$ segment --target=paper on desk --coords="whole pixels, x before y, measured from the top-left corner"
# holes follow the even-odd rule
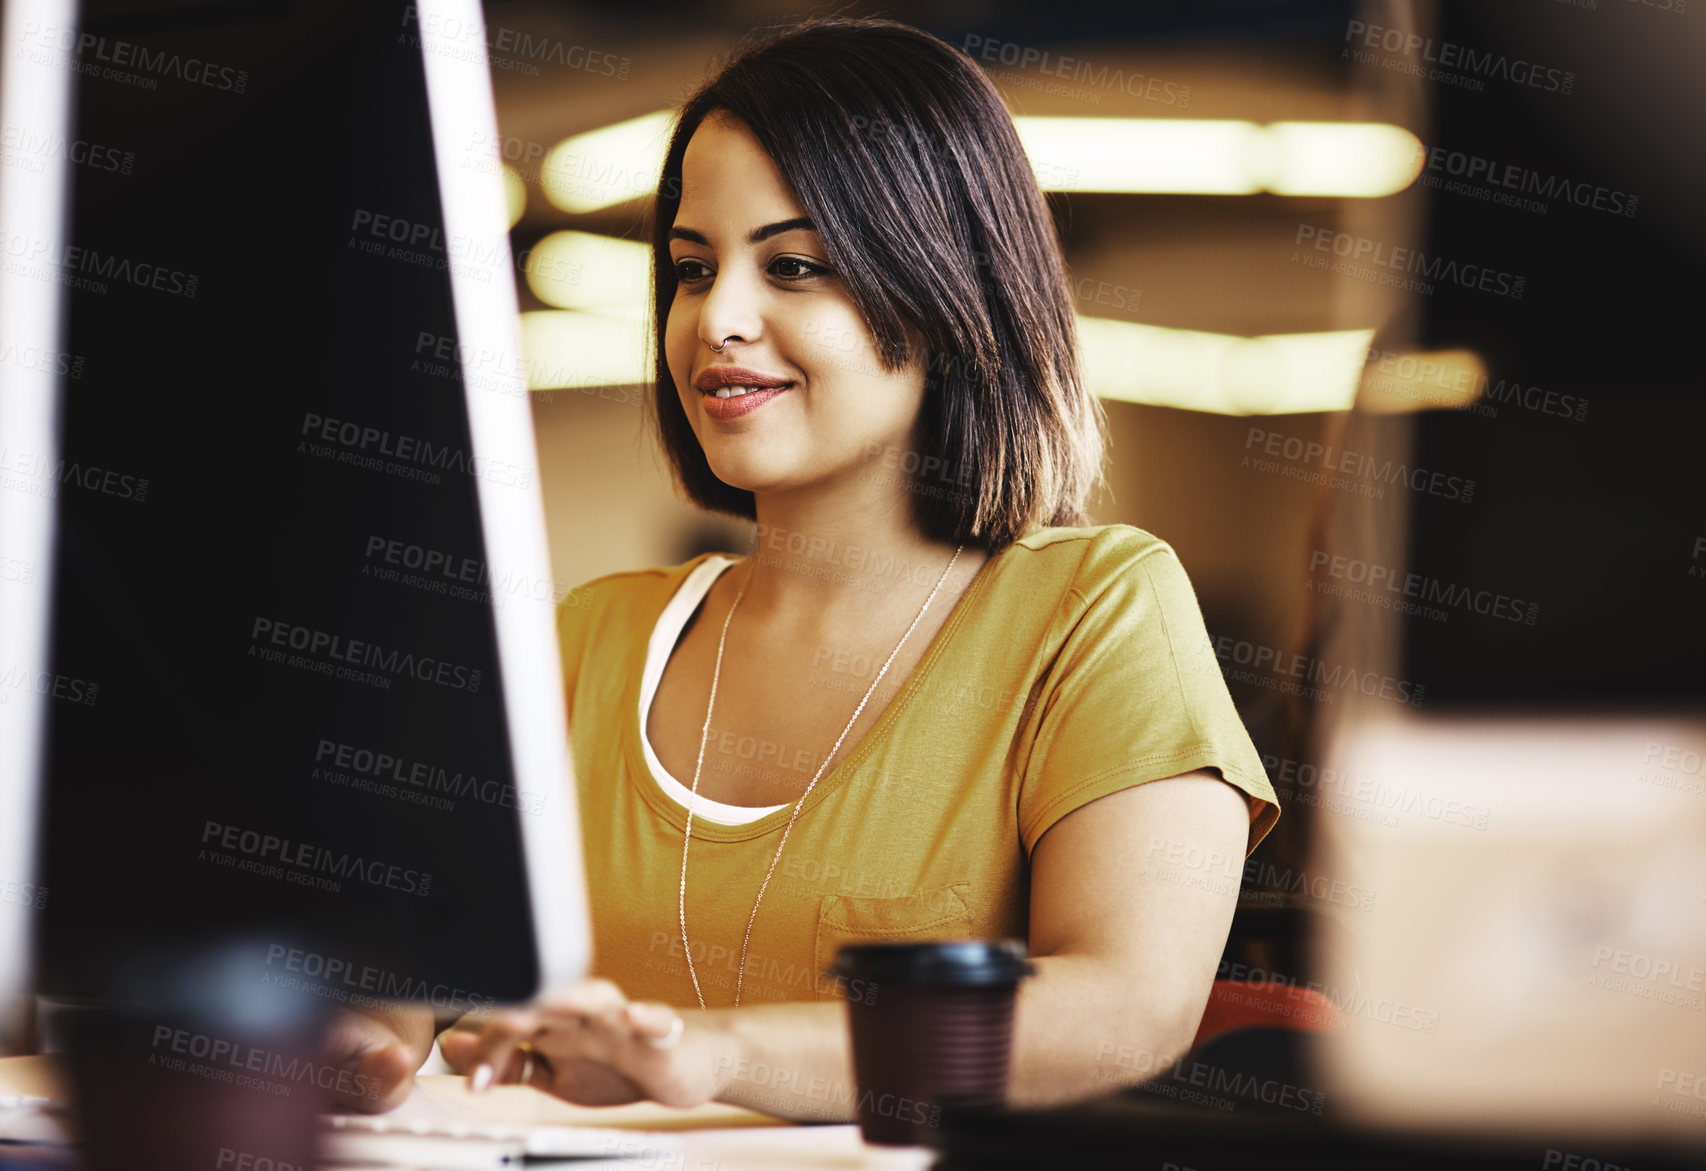
[[[335,1162],[374,1161],[400,1166],[487,1170],[523,1157],[638,1160],[649,1166],[686,1166],[681,1140],[689,1134],[774,1134],[788,1124],[749,1110],[716,1104],[684,1110],[644,1102],[615,1107],[579,1107],[526,1087],[500,1086],[478,1095],[469,1093],[464,1078],[419,1074],[409,1096],[399,1108],[382,1115],[334,1115],[325,1136],[327,1157]]]
[[[65,1145],[74,1141],[67,1114],[61,1107],[69,1096],[66,1090],[67,1080],[61,1059],[48,1056],[0,1058],[0,1141]]]
[[[418,1075],[411,1096],[387,1117],[406,1123],[416,1120],[524,1127],[549,1126],[601,1127],[637,1130],[678,1130],[707,1128],[789,1126],[788,1121],[738,1106],[716,1103],[683,1109],[647,1102],[601,1107],[578,1106],[524,1086],[494,1086],[479,1096],[468,1092],[466,1078],[453,1075]]]
[[[685,1134],[685,1157],[680,1166],[687,1168],[738,1168],[742,1171],[927,1171],[941,1153],[927,1146],[884,1147],[863,1143],[857,1123],[798,1125],[760,1131],[706,1130]]]

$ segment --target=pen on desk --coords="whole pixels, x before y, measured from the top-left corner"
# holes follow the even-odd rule
[[[520,1166],[525,1156],[525,1143],[519,1140],[497,1140],[392,1134],[332,1133],[322,1140],[321,1159],[326,1166],[335,1167],[343,1164],[378,1165],[396,1171],[417,1167],[423,1171],[499,1171]]]

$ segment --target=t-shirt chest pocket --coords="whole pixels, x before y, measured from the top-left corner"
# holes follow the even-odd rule
[[[961,882],[900,897],[876,898],[831,894],[823,897],[818,916],[815,953],[816,972],[822,973],[833,967],[838,949],[846,944],[919,942],[940,939],[964,939],[973,937],[973,919],[968,899],[970,882]]]

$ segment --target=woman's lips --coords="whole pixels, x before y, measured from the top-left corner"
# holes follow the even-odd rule
[[[780,387],[753,389],[743,394],[737,393],[719,399],[713,391],[702,392],[701,401],[707,415],[718,420],[731,420],[750,413],[789,390],[793,384],[788,382]],[[730,391],[738,391],[740,387],[729,387]]]
[[[746,367],[731,365],[716,365],[704,369],[693,382],[694,386],[701,391],[712,392],[722,388],[777,388],[792,384],[789,380]]]

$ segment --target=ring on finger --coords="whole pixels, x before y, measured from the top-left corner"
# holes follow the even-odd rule
[[[523,1063],[518,1082],[522,1085],[529,1085],[534,1067],[535,1052],[531,1043],[527,1041],[521,1041],[517,1047],[523,1056]]]
[[[683,1034],[685,1025],[683,1017],[677,1015],[673,1020],[669,1032],[661,1037],[646,1037],[646,1043],[654,1048],[665,1049],[670,1048],[677,1044]]]

